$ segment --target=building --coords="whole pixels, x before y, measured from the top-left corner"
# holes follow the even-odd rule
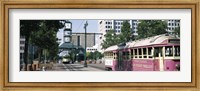
[[[97,37],[98,39],[100,35],[101,37],[102,33],[87,33],[86,36],[87,36],[87,40],[86,41],[87,45],[86,50],[88,47],[88,50],[92,48],[95,49],[92,47],[98,44],[98,42]],[[80,46],[84,48],[85,48],[85,33],[72,33],[72,43],[75,45]]]
[[[86,48],[86,52],[93,52],[98,51],[96,46],[92,46],[94,47],[88,47]]]
[[[180,27],[180,20],[167,20],[168,27],[167,31],[171,34],[174,32],[175,28]]]
[[[104,39],[105,39],[104,35],[110,30],[113,29],[116,34],[120,34],[121,32],[122,25],[124,21],[127,21],[125,20],[98,20],[98,26],[99,24],[98,28],[100,33],[102,33],[102,36],[99,37],[99,41],[98,46],[99,44],[98,49],[102,51],[103,51],[102,49],[101,42],[102,44]],[[127,20],[130,24],[131,30],[132,28],[133,35],[137,35],[137,28],[139,21],[140,20]]]
[[[20,37],[20,63],[23,63],[23,59],[25,46],[25,37],[21,36]]]
[[[98,28],[101,33],[103,33],[104,36],[108,31],[112,29],[113,30],[114,30],[116,34],[120,34],[121,32],[121,28],[124,21],[127,21],[125,20],[99,20],[98,22],[99,28]],[[131,28],[132,30],[134,35],[137,35],[137,26],[139,22],[139,20],[128,20],[129,24],[130,22]]]

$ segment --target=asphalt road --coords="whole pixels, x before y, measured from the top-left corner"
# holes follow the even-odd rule
[[[59,63],[61,64],[57,63],[59,64],[54,64],[54,66],[52,70],[47,70],[50,71],[105,71],[105,65],[103,64],[88,64],[88,67],[84,67],[84,65],[82,64],[77,64],[79,63],[75,64],[67,64]]]

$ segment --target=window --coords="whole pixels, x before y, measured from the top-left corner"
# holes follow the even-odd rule
[[[180,46],[174,46],[174,56],[180,56]]]
[[[143,58],[147,58],[147,52],[146,48],[143,48]]]
[[[134,54],[135,58],[137,58],[138,52],[137,54],[137,49],[134,49],[134,52],[135,56]]]
[[[20,44],[25,44],[25,41],[20,41]]]
[[[152,58],[152,47],[149,47],[148,50],[148,54],[149,58]]]
[[[23,53],[20,53],[20,59],[23,59],[23,55],[22,57]]]
[[[172,46],[166,46],[165,49],[165,55],[166,57],[173,56],[173,50]]]
[[[159,57],[159,53],[161,57],[162,55],[162,47],[155,47],[154,50],[154,57]]]
[[[102,21],[100,21],[100,24],[102,24]]]
[[[138,50],[139,54],[139,58],[142,58],[142,49],[140,47]]]
[[[77,45],[80,46],[80,36],[77,36]]]
[[[128,50],[126,53],[126,59],[131,59],[129,57],[130,55]]]
[[[131,58],[133,58],[134,54],[133,53],[133,49],[131,49]]]
[[[116,53],[113,53],[114,59],[116,59]]]

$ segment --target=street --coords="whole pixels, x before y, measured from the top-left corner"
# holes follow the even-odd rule
[[[53,68],[50,70],[45,70],[48,71],[105,71],[105,65],[103,64],[88,64],[88,67],[84,67],[84,65],[79,63],[72,64],[68,64],[58,63],[57,64],[53,64]]]

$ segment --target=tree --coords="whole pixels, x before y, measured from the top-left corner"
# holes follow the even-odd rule
[[[119,34],[120,39],[120,43],[125,42],[127,42],[133,39],[131,39],[132,37],[132,33],[129,22],[127,20],[123,22],[120,35]]]
[[[30,37],[33,31],[34,32],[35,32],[39,30],[39,25],[40,23],[39,22],[41,21],[37,20],[20,20],[20,36],[24,36],[25,38],[25,42],[24,55],[24,59],[23,57],[25,65],[25,71],[28,63],[29,58],[28,55],[28,46],[30,41]]]
[[[59,29],[64,27],[64,23],[63,25],[62,21],[58,20],[44,20],[40,22],[40,30],[36,32],[33,32],[31,37],[32,39],[32,43],[37,46],[39,47],[40,52],[39,57],[41,62],[41,58],[43,51],[46,55],[48,52],[49,56],[48,54],[49,57],[48,58],[52,60],[53,58],[54,60],[56,56],[57,58],[58,49],[58,45],[56,35]]]
[[[120,42],[119,39],[118,35],[115,34],[114,30],[110,30],[104,35],[105,37],[105,41],[104,39],[102,44],[101,44],[103,49],[105,49],[113,45],[115,45],[119,43]]]
[[[102,55],[99,51],[95,51],[94,54],[95,57],[94,58],[95,60],[100,59],[103,57],[103,53]]]
[[[138,33],[137,39],[140,39],[149,37],[157,35],[166,33],[167,26],[167,22],[166,21],[158,20],[141,20],[139,24],[138,25],[137,29],[139,30],[137,31]]]
[[[179,26],[175,28],[174,32],[175,36],[181,37],[180,36],[180,26]]]
[[[86,55],[87,53],[87,58],[93,60],[101,59],[103,56],[104,55],[97,51],[93,52],[87,52]]]

